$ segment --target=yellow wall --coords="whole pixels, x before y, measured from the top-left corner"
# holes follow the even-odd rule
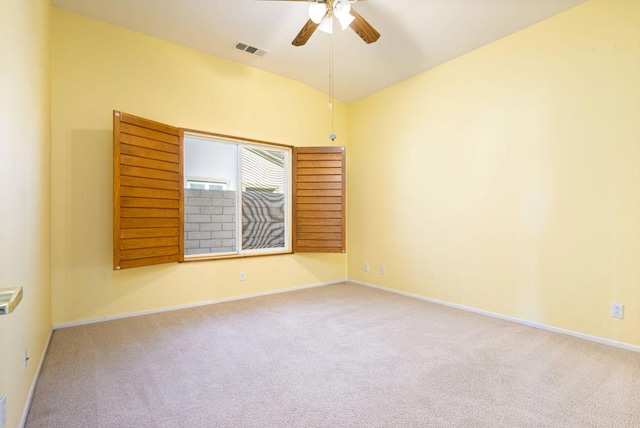
[[[349,274],[351,278],[623,342],[640,345],[640,167],[640,1],[592,1],[350,106],[337,105],[338,144],[348,145],[349,188]],[[44,0],[29,2],[9,0],[0,15],[0,135],[4,156],[0,157],[0,183],[4,209],[0,210],[0,287],[23,285],[25,298],[14,314],[0,317],[0,394],[7,393],[8,427],[17,426],[51,325],[51,297],[55,324],[341,279],[346,276],[344,255],[298,255],[160,266],[117,272],[111,270],[111,109],[117,109],[176,125],[296,145],[327,145],[330,120],[325,107],[326,97],[298,83],[99,22],[54,9],[52,13],[52,155],[49,146],[49,3]],[[610,301],[625,303],[626,317],[622,321],[609,318]],[[27,371],[22,370],[22,348],[28,348],[31,358]],[[238,282],[238,271],[247,271],[247,282]],[[378,265],[385,263],[387,275],[378,274]],[[372,263],[371,272],[363,272],[363,262]]]
[[[2,199],[0,211],[0,288],[22,286],[24,295],[22,302],[12,314],[0,316],[0,394],[7,393],[7,428],[18,426],[51,326],[50,253],[50,116],[49,21],[50,9],[49,0],[30,1],[3,0],[0,15],[0,148],[0,195]],[[23,369],[23,348],[28,348],[30,358],[27,369]]]
[[[338,144],[348,145],[348,271],[351,278],[563,328],[640,345],[640,267],[635,256],[640,251],[640,197],[636,196],[640,179],[640,124],[640,4],[636,1],[598,1],[594,0],[349,106],[337,105]],[[327,145],[330,120],[323,95],[299,83],[74,14],[53,9],[52,115],[53,123],[52,217],[53,322],[57,324],[341,279],[346,276],[345,255],[297,255],[160,266],[117,272],[111,271],[111,109],[117,109],[174,125],[296,145]],[[625,303],[626,317],[622,321],[609,318],[610,302]],[[247,282],[238,281],[239,270],[247,271]],[[387,275],[378,274],[378,265],[386,264]],[[371,272],[363,272],[363,262],[372,263]]]
[[[640,125],[640,1],[591,1],[529,28],[392,87],[350,106],[348,262],[349,278],[592,335],[640,345]],[[610,302],[625,304],[625,320],[610,319]],[[379,275],[378,266],[385,263],[387,275]],[[372,263],[371,272],[364,273],[363,262]]]
[[[342,255],[291,255],[196,263],[175,264],[118,271],[112,269],[112,109],[119,110],[177,126],[299,146],[330,145],[330,113],[326,106],[326,96],[299,83],[78,15],[52,9],[52,295],[54,324],[136,312],[208,300],[346,279],[346,257]],[[346,105],[336,107],[336,144],[347,145],[348,137]],[[240,270],[246,271],[247,281],[239,282]]]

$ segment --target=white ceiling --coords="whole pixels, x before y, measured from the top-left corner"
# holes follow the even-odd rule
[[[382,34],[376,43],[367,46],[350,28],[343,32],[337,26],[334,35],[334,92],[337,99],[349,103],[360,99],[407,78],[522,29],[581,3],[586,0],[368,0],[352,6]],[[329,91],[330,36],[317,30],[305,46],[293,47],[291,42],[308,18],[308,3],[303,1],[227,0],[52,0],[53,6],[91,17],[290,78],[304,83],[325,93]],[[271,51],[264,57],[259,58],[234,49],[237,40]]]

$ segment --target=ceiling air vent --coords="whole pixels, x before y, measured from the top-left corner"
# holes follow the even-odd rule
[[[265,56],[269,51],[268,50],[252,46],[245,43],[240,42],[236,42],[235,48],[251,55],[261,57]]]

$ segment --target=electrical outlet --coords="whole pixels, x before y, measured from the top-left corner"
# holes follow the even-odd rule
[[[611,317],[621,319],[625,318],[624,317],[624,305],[619,303],[612,303],[611,306]]]
[[[6,395],[4,392],[0,397],[0,428],[4,428],[6,424]]]
[[[364,263],[364,271],[367,272],[369,271],[370,267],[369,263]]]
[[[381,275],[384,275],[386,273],[386,269],[385,265],[380,265],[379,271]]]
[[[241,281],[245,281],[246,277],[245,272],[243,271],[241,271],[239,275],[240,282]]]

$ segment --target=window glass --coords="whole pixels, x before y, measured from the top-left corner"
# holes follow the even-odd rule
[[[285,159],[284,152],[269,149],[245,147],[242,152],[242,248],[248,250],[275,248],[285,249],[285,210],[286,206],[285,193]]]
[[[290,248],[288,220],[290,208],[289,178],[291,171],[289,150],[283,148],[250,144],[239,141],[227,141],[199,135],[185,135],[184,144],[184,204],[185,256],[222,255],[286,251]]]

